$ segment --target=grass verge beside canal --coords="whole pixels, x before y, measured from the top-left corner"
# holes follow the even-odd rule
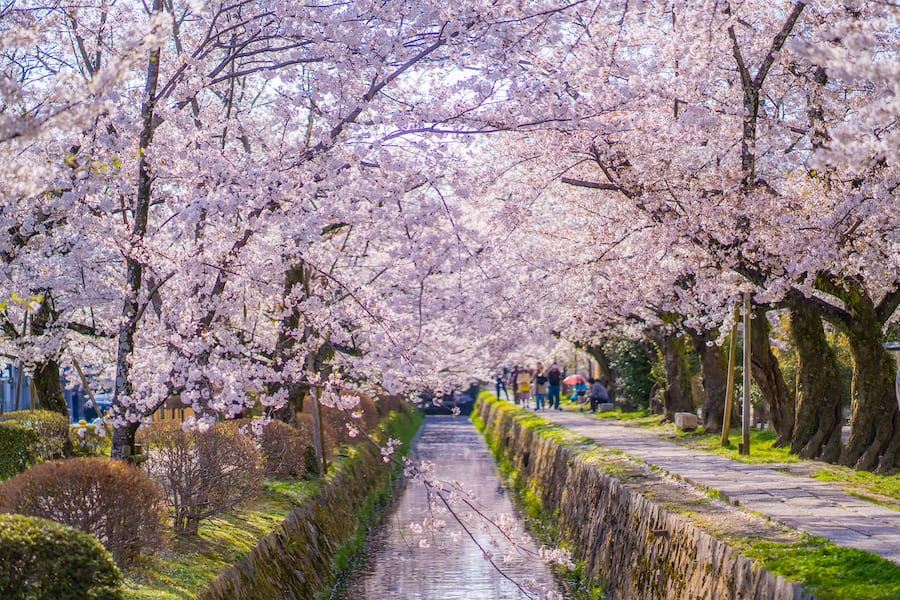
[[[313,497],[343,469],[350,468],[358,454],[357,447],[351,447],[332,457],[327,476],[310,481],[294,480],[265,480],[262,495],[246,504],[243,508],[202,522],[197,536],[174,538],[167,549],[160,556],[126,575],[127,597],[131,600],[183,600],[192,599],[218,576],[252,549],[258,540],[276,528],[292,509]],[[378,507],[391,492],[386,480],[384,486],[368,498],[360,516],[360,525],[353,540],[337,552],[334,561],[334,573],[338,573],[347,567],[355,553],[363,546],[366,528],[378,515]],[[375,437],[392,437],[403,441],[402,450],[404,454],[422,421],[421,413],[413,409],[407,417],[392,412]]]
[[[802,534],[717,501],[715,490],[694,490],[675,483],[638,460],[594,443],[585,444],[584,439],[570,431],[511,404],[497,401],[493,394],[483,392],[478,401],[495,403],[523,426],[535,429],[541,437],[554,439],[636,492],[678,514],[762,565],[772,573],[800,583],[821,600],[895,600],[900,598],[900,566],[871,553],[839,547],[829,541]],[[486,440],[517,495],[530,523],[537,532],[547,536],[544,541],[549,544],[556,534],[555,515],[547,513],[540,504],[541,491],[522,481],[502,452],[501,441],[487,434]],[[572,591],[576,598],[591,598],[598,588],[577,582]],[[473,422],[484,432],[484,424],[473,412]]]

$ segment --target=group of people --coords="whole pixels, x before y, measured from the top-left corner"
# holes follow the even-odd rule
[[[555,363],[546,369],[539,361],[533,369],[515,365],[511,370],[505,367],[495,374],[496,397],[501,399],[501,391],[508,402],[509,398],[509,387],[513,392],[513,399],[516,405],[526,407],[533,396],[535,411],[550,408],[560,410],[560,404],[562,383],[566,373]],[[610,401],[608,394],[599,379],[590,378],[586,380],[580,377],[573,387],[572,401],[584,401],[585,396],[589,394],[591,412],[596,412],[598,404]]]
[[[562,380],[564,375],[562,369],[556,364],[551,365],[548,370],[539,361],[536,367],[532,369],[516,365],[511,369],[504,368],[495,374],[496,392],[498,399],[502,391],[506,400],[509,400],[508,388],[512,388],[514,402],[518,405],[526,406],[533,395],[536,410],[547,408],[559,409]]]

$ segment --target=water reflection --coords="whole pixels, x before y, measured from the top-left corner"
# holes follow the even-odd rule
[[[433,515],[447,522],[446,534],[440,537],[416,532],[414,525],[430,515],[426,489],[421,484],[409,483],[385,518],[383,527],[370,545],[367,565],[355,574],[344,595],[346,600],[393,598],[405,600],[484,600],[529,598],[516,585],[495,570],[484,557],[482,552],[450,515]],[[490,515],[515,512],[499,479],[490,454],[481,437],[468,420],[462,417],[428,416],[415,449],[415,459],[434,462],[436,476],[445,481],[460,480],[466,490],[475,491],[478,507]],[[494,559],[511,579],[521,582],[534,578],[542,586],[554,587],[553,577],[544,564],[534,558],[514,552],[511,562],[501,563],[510,546],[501,540],[498,547],[490,546],[491,536],[480,531],[481,527],[476,523],[476,539],[493,553]],[[462,538],[458,543],[450,539],[453,535]]]

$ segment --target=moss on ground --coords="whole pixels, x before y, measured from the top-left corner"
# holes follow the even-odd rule
[[[801,540],[789,543],[777,543],[761,540],[750,540],[742,547],[737,547],[743,554],[756,560],[770,571],[801,582],[806,589],[821,600],[895,600],[900,598],[900,566],[865,551],[840,547],[826,540],[805,535]]]
[[[140,571],[129,573],[126,579],[127,597],[134,600],[177,600],[194,598],[199,590],[206,586],[219,574],[253,548],[258,539],[266,535],[284,519],[292,507],[318,492],[322,481],[301,481],[269,480],[264,483],[263,494],[244,508],[203,522],[197,536],[173,538],[169,548]]]

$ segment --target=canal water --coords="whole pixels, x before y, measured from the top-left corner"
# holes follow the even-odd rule
[[[385,515],[382,526],[369,543],[366,564],[355,573],[342,595],[345,600],[376,599],[425,600],[485,600],[543,598],[545,594],[524,591],[512,581],[522,584],[529,580],[547,590],[559,590],[550,571],[538,558],[515,549],[499,535],[490,535],[491,528],[475,518],[469,527],[481,546],[489,552],[504,574],[499,573],[485,558],[485,554],[450,514],[441,514],[438,506],[429,502],[427,491],[422,483],[412,481],[407,483]],[[432,461],[436,478],[447,482],[460,481],[463,493],[474,492],[476,499],[472,504],[489,516],[508,515],[518,517],[483,439],[466,417],[428,416],[413,450],[413,461]],[[447,526],[440,534],[418,528],[428,518],[442,520]],[[533,542],[524,546],[526,552],[537,553]],[[519,520],[517,536],[521,536],[524,528]],[[475,512],[461,506],[458,513]]]

